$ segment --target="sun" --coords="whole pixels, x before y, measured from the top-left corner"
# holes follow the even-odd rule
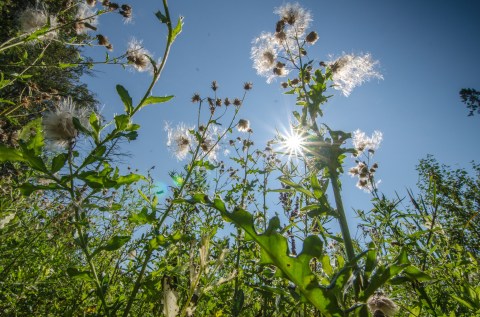
[[[290,131],[281,136],[283,141],[281,146],[283,150],[287,153],[288,153],[289,158],[293,156],[296,157],[303,156],[305,151],[305,145],[306,141],[305,137],[302,136],[292,129]]]

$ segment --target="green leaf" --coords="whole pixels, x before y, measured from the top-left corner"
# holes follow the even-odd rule
[[[61,69],[65,69],[75,67],[79,66],[77,65],[79,64],[69,63],[65,63],[59,62],[58,67]]]
[[[43,190],[56,190],[60,189],[57,184],[53,183],[49,185],[33,185],[29,183],[25,183],[18,187],[23,196],[28,196],[34,192],[34,191]]]
[[[131,238],[130,236],[115,236],[108,240],[105,245],[99,247],[92,253],[92,257],[97,254],[102,250],[110,252],[113,251],[120,249],[123,245],[129,242]]]
[[[81,280],[87,281],[91,281],[93,280],[91,277],[91,272],[89,271],[82,271],[76,268],[72,267],[68,268],[67,269],[67,273],[71,278]]]
[[[9,148],[3,145],[0,145],[0,162],[23,162],[27,160],[25,159],[20,151],[12,148]]]
[[[24,126],[19,134],[19,138],[26,144],[26,149],[33,151],[34,154],[38,156],[42,153],[42,149],[44,145],[44,137],[42,131],[42,118],[38,118],[29,122]]]
[[[424,282],[428,281],[432,279],[429,275],[425,273],[418,268],[412,265],[410,265],[405,269],[403,273],[412,280],[415,280],[419,282]]]
[[[368,281],[375,267],[377,259],[377,254],[374,242],[370,242],[369,245],[369,250],[367,254],[364,273],[365,279],[366,280]]]
[[[58,155],[52,160],[52,163],[51,172],[54,173],[58,172],[65,164],[68,158],[68,154],[66,153],[62,153]]]
[[[144,176],[137,174],[132,173],[125,176],[121,176],[116,179],[115,180],[115,181],[119,187],[119,185],[131,184],[137,182],[142,179],[144,179]]]
[[[123,114],[121,115],[117,115],[114,117],[116,128],[119,131],[123,131],[127,129],[130,124],[130,116]]]
[[[116,85],[116,89],[123,103],[124,103],[125,109],[126,114],[131,115],[133,110],[132,98],[130,96],[127,90],[121,85]]]
[[[315,198],[315,197],[311,192],[300,185],[286,178],[282,177],[280,177],[279,180],[283,183],[289,186],[302,193],[311,198]]]
[[[316,199],[320,199],[324,194],[324,188],[321,187],[319,182],[315,173],[312,173],[310,181],[312,189],[313,189],[313,193]]]
[[[161,22],[162,23],[166,24],[168,21],[167,17],[160,12],[162,11],[157,11],[155,14],[156,16]]]
[[[170,43],[174,43],[173,42],[180,33],[181,33],[183,25],[183,17],[179,17],[177,24],[174,29],[173,29],[171,38]]]
[[[158,96],[151,96],[145,99],[145,100],[139,108],[140,109],[147,105],[154,104],[162,103],[166,102],[170,100],[175,96],[171,95],[169,96],[160,97]]]
[[[316,236],[307,237],[304,243],[304,247],[301,253],[296,257],[289,256],[288,245],[287,239],[276,231],[266,232],[262,234],[257,234],[255,230],[253,216],[249,213],[241,208],[237,208],[232,212],[227,211],[223,202],[217,198],[211,205],[221,212],[223,217],[227,218],[245,231],[261,248],[261,264],[271,264],[277,267],[280,274],[295,284],[302,297],[311,303],[325,315],[337,317],[345,316],[338,304],[334,293],[319,285],[315,275],[311,270],[310,261],[313,257],[319,257],[322,253],[322,241]]]

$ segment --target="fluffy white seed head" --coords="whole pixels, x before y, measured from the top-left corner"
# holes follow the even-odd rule
[[[173,128],[167,122],[165,125],[165,130],[167,133],[167,146],[174,155],[178,160],[182,160],[186,158],[186,157],[189,152],[193,142],[192,136],[190,133],[191,128],[187,127],[183,124],[180,124]]]
[[[143,49],[142,42],[137,40],[133,38],[128,44],[128,48],[126,53],[129,64],[133,66],[136,70],[140,72],[149,71],[152,69],[152,65],[150,59],[147,57],[152,55],[144,48]]]
[[[390,299],[382,294],[375,294],[369,298],[367,302],[368,307],[371,312],[374,313],[377,311],[381,311],[385,316],[390,317],[394,316],[398,311],[399,309],[397,305]]]
[[[310,26],[310,22],[312,21],[312,17],[310,12],[304,8],[298,3],[288,3],[284,5],[274,9],[274,13],[278,15],[282,21],[284,21],[286,25],[289,25],[295,34],[300,37],[304,34],[306,29]]]
[[[277,61],[278,48],[278,44],[273,34],[263,32],[259,37],[255,38],[252,42],[253,45],[251,49],[251,59],[253,60],[254,68],[259,76],[267,77],[267,82],[271,82],[275,76],[273,72]]]
[[[54,111],[47,112],[43,117],[43,127],[45,139],[51,142],[58,147],[66,147],[78,136],[79,132],[75,126],[72,118],[77,118],[83,127],[88,128],[89,124],[90,110],[86,108],[79,109],[73,102],[71,98],[67,98],[60,101],[56,106]]]
[[[49,18],[50,20],[50,29],[54,29],[57,25],[57,21],[55,16],[49,16],[47,12],[43,10],[31,8],[28,8],[19,14],[19,20],[20,28],[23,33],[31,33],[38,30],[43,27],[47,25]],[[39,39],[54,39],[57,35],[57,31],[55,30],[47,33],[39,37]]]
[[[383,135],[382,132],[378,131],[374,131],[374,132],[371,137],[368,137],[365,132],[362,131],[357,129],[357,130],[353,132],[352,140],[354,148],[359,152],[367,151],[369,150],[374,151],[378,149],[383,139]]]
[[[379,63],[378,61],[374,60],[370,54],[359,55],[349,54],[343,54],[342,56],[327,63],[330,67],[332,69],[333,75],[334,88],[342,91],[343,94],[348,97],[354,88],[373,78],[382,79],[384,78],[376,69]]]

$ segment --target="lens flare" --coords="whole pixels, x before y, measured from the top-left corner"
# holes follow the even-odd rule
[[[291,128],[290,131],[281,136],[282,141],[281,144],[281,151],[287,152],[289,159],[292,157],[296,157],[303,156],[306,149],[305,146],[306,142],[306,138],[298,133]]]

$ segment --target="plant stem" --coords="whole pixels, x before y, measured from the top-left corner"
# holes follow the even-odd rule
[[[345,213],[339,187],[338,173],[334,168],[330,168],[330,178],[334,194],[335,202],[336,202],[338,218],[345,247],[348,261],[352,261],[355,257],[355,253],[350,233],[349,231],[348,224]]]

